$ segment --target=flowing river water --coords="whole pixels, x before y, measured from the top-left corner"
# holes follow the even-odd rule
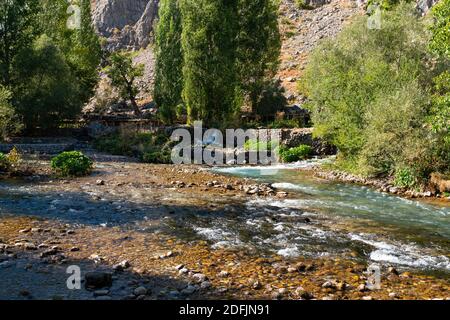
[[[292,166],[272,167],[248,167],[218,168],[217,172],[256,179],[262,182],[271,183],[274,187],[288,191],[291,196],[287,199],[252,199],[247,202],[248,213],[237,217],[203,221],[201,226],[196,227],[196,231],[220,245],[251,245],[263,250],[270,250],[284,256],[347,256],[381,264],[395,265],[400,268],[413,269],[420,269],[424,271],[450,274],[450,207],[439,204],[407,199],[379,192],[364,186],[325,181],[314,177],[307,171],[297,170],[308,163],[300,163]]]
[[[170,231],[179,238],[207,239],[213,247],[243,248],[261,255],[276,253],[287,258],[301,256],[316,258],[324,257],[353,259],[361,262],[395,266],[400,269],[417,270],[442,276],[447,279],[450,274],[450,207],[442,203],[411,200],[378,192],[368,187],[327,181],[313,177],[309,170],[300,170],[315,163],[303,162],[275,167],[225,167],[212,169],[215,173],[255,179],[262,183],[270,183],[278,189],[289,191],[289,197],[281,199],[274,197],[246,197],[212,198],[208,192],[198,194],[180,193],[174,188],[119,187],[113,188],[103,188],[90,184],[82,185],[75,190],[70,184],[6,182],[0,183],[0,215],[38,216],[42,219],[54,219],[81,225],[102,226],[106,227],[115,225],[141,232]],[[127,164],[120,164],[119,169],[111,164],[112,174],[120,177],[120,168],[125,168]],[[210,211],[209,207],[220,207],[220,210]]]

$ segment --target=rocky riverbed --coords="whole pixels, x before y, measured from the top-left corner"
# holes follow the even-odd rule
[[[206,168],[194,166],[152,165],[118,161],[114,162],[99,160],[92,176],[75,179],[59,179],[50,174],[47,161],[38,161],[34,165],[38,167],[36,174],[26,179],[2,181],[0,185],[0,275],[3,279],[0,285],[0,299],[210,299],[214,298],[263,299],[444,299],[450,297],[450,283],[447,274],[425,274],[418,271],[404,271],[391,267],[382,269],[382,289],[370,291],[365,285],[367,265],[349,255],[317,258],[290,257],[243,247],[212,245],[205,230],[195,233],[186,226],[188,220],[242,214],[246,211],[245,203],[250,199],[289,199],[290,194],[264,183],[211,173]],[[69,290],[66,285],[68,266],[80,266],[83,281],[81,290]],[[314,223],[311,218],[301,217],[300,223]]]

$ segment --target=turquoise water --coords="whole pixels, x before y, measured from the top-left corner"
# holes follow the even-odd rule
[[[254,198],[247,203],[248,210],[272,212],[278,219],[271,218],[273,234],[260,243],[274,248],[279,254],[287,256],[305,255],[317,256],[350,255],[385,264],[403,266],[409,268],[434,269],[450,271],[450,207],[443,204],[437,204],[403,198],[378,192],[373,189],[358,185],[330,182],[313,177],[310,173],[291,167],[282,167],[275,168],[249,167],[219,168],[215,170],[219,173],[251,178],[270,183],[278,189],[288,191],[290,195],[288,199],[264,198]],[[266,216],[248,218],[245,223],[253,228],[261,228],[262,223],[267,221]],[[311,223],[304,223],[302,219],[296,221],[296,217],[310,217]]]

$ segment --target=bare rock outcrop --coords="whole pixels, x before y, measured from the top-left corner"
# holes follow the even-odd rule
[[[152,31],[154,22],[157,17],[158,11],[159,0],[95,0],[93,6],[93,21],[96,28],[101,35],[107,39],[107,43],[106,48],[109,50],[126,49],[130,50],[144,48],[150,44]]]

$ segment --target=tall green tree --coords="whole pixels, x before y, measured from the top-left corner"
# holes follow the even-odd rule
[[[184,57],[183,72],[184,81],[183,86],[183,100],[187,107],[188,117],[188,123],[201,118],[208,125],[223,125],[230,117],[236,109],[235,101],[236,75],[236,50],[237,18],[237,0],[200,0],[196,1],[186,0],[181,0],[180,5],[183,19],[182,28],[182,48]]]
[[[236,70],[238,71],[239,85],[243,93],[245,100],[249,103],[251,108],[255,111],[262,96],[262,92],[276,73],[279,65],[279,58],[281,46],[281,42],[278,24],[278,12],[279,4],[278,0],[238,0],[238,9],[237,61]]]
[[[38,0],[2,0],[0,3],[0,83],[6,86],[10,86],[12,81],[11,76],[15,56],[24,48],[28,46],[35,36],[36,32],[36,16],[39,4]]]
[[[133,65],[132,53],[122,51],[118,51],[111,54],[109,58],[108,65],[104,70],[109,77],[113,86],[118,89],[122,98],[130,101],[136,115],[142,114],[136,102],[136,96],[139,91],[135,81],[139,77],[143,76],[144,67],[142,64],[138,65]]]
[[[159,21],[156,28],[155,51],[156,58],[155,77],[154,98],[159,108],[162,119],[166,122],[171,123],[175,119],[177,106],[182,102],[183,76],[182,72],[183,64],[183,56],[181,43],[182,23],[181,14],[178,0],[163,0],[160,2],[159,15]]]
[[[358,17],[334,39],[327,40],[316,49],[312,55],[304,75],[316,134],[324,138],[338,147],[338,161],[343,168],[366,174],[388,174],[406,167],[419,177],[424,178],[433,170],[439,170],[445,161],[432,150],[439,145],[439,139],[428,130],[426,123],[431,98],[429,94],[433,85],[432,77],[438,70],[431,62],[427,48],[429,37],[422,19],[418,18],[413,6],[408,4],[401,4],[383,14],[383,24],[380,30],[367,28],[367,17]]]
[[[42,33],[47,34],[60,49],[64,55],[71,70],[78,80],[80,87],[80,103],[86,103],[92,95],[95,87],[99,79],[98,69],[102,58],[102,52],[98,35],[96,34],[92,23],[91,12],[91,5],[90,0],[80,0],[73,2],[78,10],[68,14],[68,10],[72,3],[65,0],[41,0],[42,8],[40,12],[41,28]],[[79,19],[79,28],[68,28],[68,19]]]
[[[13,104],[18,112],[22,117],[27,130],[44,129],[57,127],[63,120],[67,120],[75,118],[81,110],[81,105],[78,98],[80,89],[76,78],[71,72],[64,55],[56,44],[47,35],[43,35],[32,42],[31,47],[21,51],[16,58],[17,65],[22,66],[14,71],[14,78],[22,80],[16,84],[13,93]]]
[[[434,131],[440,134],[443,138],[443,152],[447,154],[450,162],[450,74],[450,0],[441,0],[432,10],[433,23],[430,28],[431,32],[430,49],[434,53],[443,61],[445,66],[441,74],[434,79],[435,84],[432,102],[432,114],[430,118],[430,123]]]

